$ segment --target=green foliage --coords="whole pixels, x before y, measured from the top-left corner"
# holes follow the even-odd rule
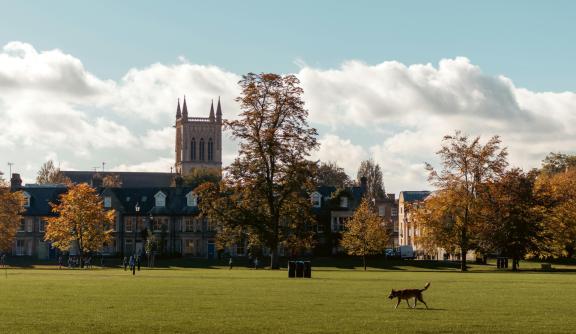
[[[343,168],[339,167],[336,162],[320,162],[316,171],[315,184],[319,186],[332,186],[338,188],[343,188],[351,185],[352,183],[349,177],[346,173]]]
[[[545,174],[555,174],[566,171],[566,169],[576,167],[576,155],[569,155],[561,153],[556,153],[550,152],[542,162],[542,172]]]
[[[211,168],[193,168],[186,174],[182,176],[183,185],[190,187],[195,188],[206,182],[217,184],[221,179],[221,174],[219,170]]]

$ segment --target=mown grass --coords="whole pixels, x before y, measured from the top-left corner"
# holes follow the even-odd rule
[[[7,279],[4,270],[0,271],[0,333],[380,333],[573,333],[576,326],[576,274],[569,272],[497,272],[488,267],[474,267],[472,272],[460,273],[449,267],[444,269],[396,265],[391,269],[372,269],[367,271],[324,266],[313,271],[313,279],[288,279],[285,271],[234,269],[167,268],[139,271],[135,277],[120,269],[58,270],[51,267],[28,269],[8,269]],[[422,287],[429,280],[432,285],[423,295],[430,308],[407,309],[405,301],[394,311],[395,302],[386,298],[391,288]]]

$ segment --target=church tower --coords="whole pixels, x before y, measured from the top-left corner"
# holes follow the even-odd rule
[[[175,168],[177,173],[183,175],[188,173],[195,168],[208,168],[215,169],[221,174],[222,162],[222,113],[220,99],[219,97],[215,114],[212,100],[208,117],[188,117],[188,112],[186,102],[186,97],[184,97],[181,110],[179,99],[177,106],[175,129],[176,127],[175,150]]]

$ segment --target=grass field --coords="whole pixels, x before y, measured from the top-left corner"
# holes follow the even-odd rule
[[[576,274],[568,270],[564,272],[497,272],[490,267],[475,267],[470,273],[460,273],[450,267],[435,269],[397,265],[387,269],[373,268],[368,271],[327,267],[315,269],[311,280],[287,279],[286,271],[210,268],[167,268],[140,271],[135,277],[120,269],[60,270],[49,267],[10,269],[0,271],[0,333],[334,333],[469,333],[502,332],[511,333],[573,333],[576,326]],[[422,287],[428,280],[432,284],[423,296],[431,309],[426,311],[420,303],[417,310],[408,309],[405,301],[394,311],[395,302],[385,298],[391,288]]]

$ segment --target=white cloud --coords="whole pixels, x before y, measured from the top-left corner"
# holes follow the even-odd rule
[[[337,69],[322,70],[309,66],[302,60],[296,60],[301,68],[297,74],[305,91],[304,98],[310,113],[311,125],[321,128],[321,148],[312,156],[316,159],[337,161],[353,177],[361,160],[372,156],[382,165],[388,191],[427,188],[423,166],[424,161],[435,162],[435,155],[443,135],[460,129],[472,135],[489,136],[500,133],[504,145],[509,147],[511,163],[526,168],[536,167],[549,151],[574,152],[576,137],[576,92],[536,92],[516,87],[510,78],[486,75],[466,58],[442,59],[437,66],[430,64],[406,65],[393,61],[372,65],[350,60]],[[181,56],[176,64],[152,64],[148,67],[131,69],[118,81],[100,79],[84,68],[81,60],[60,50],[37,51],[31,44],[12,42],[5,45],[0,52],[0,160],[0,167],[10,161],[16,163],[15,168],[31,180],[47,156],[57,157],[66,168],[89,169],[105,161],[117,170],[145,170],[168,171],[173,162],[174,118],[177,98],[186,94],[190,116],[208,116],[210,100],[221,96],[225,118],[235,118],[239,111],[234,99],[239,93],[238,82],[241,76],[218,67],[193,64]],[[235,156],[237,145],[225,134],[223,138],[224,164],[229,163]]]

